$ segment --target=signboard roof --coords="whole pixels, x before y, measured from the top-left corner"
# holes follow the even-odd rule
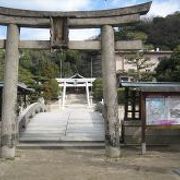
[[[121,82],[120,85],[122,87],[136,88],[138,90],[144,92],[180,92],[180,83],[172,82]]]

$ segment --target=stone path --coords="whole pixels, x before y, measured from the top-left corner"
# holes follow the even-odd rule
[[[94,110],[85,106],[78,106],[80,107],[73,105],[75,106],[66,107],[62,110],[51,112],[41,113],[35,116],[30,122],[27,127],[25,131],[20,133],[20,142],[53,142],[78,141],[95,142],[104,141],[104,124],[102,116],[99,112],[94,112]]]

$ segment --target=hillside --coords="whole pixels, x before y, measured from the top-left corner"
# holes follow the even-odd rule
[[[152,49],[159,48],[162,50],[174,50],[179,44],[180,46],[180,12],[177,12],[164,18],[162,17],[157,17],[146,19],[140,20],[142,21],[134,26],[128,27],[123,27],[118,29],[118,32],[116,32],[116,38],[120,40],[141,39],[143,40],[145,47]]]

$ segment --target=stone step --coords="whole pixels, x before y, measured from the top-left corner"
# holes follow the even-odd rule
[[[63,142],[69,141],[67,142],[74,141],[80,142],[84,141],[88,142],[97,141],[104,141],[104,124],[101,113],[95,112],[94,113],[93,109],[89,109],[81,107],[79,108],[70,107],[72,108],[66,108],[62,111],[57,113],[56,112],[44,113],[39,114],[32,119],[25,130],[23,130],[25,131],[20,133],[20,141],[23,142]]]
[[[80,142],[97,142],[101,141],[100,142],[104,141],[104,136],[95,137],[93,136],[88,135],[90,136],[63,136],[59,137],[59,136],[48,137],[50,136],[46,137],[47,136],[41,137],[35,137],[37,138],[31,137],[24,137],[19,139],[20,143],[25,142],[23,143],[32,142],[42,143],[45,142],[73,142],[71,141]]]
[[[74,148],[72,149],[76,148],[78,149],[81,148],[86,149],[84,148],[91,149],[100,149],[98,148],[104,149],[105,147],[105,146],[104,142],[65,142],[61,143],[22,143],[18,144],[17,148],[20,149],[42,149],[40,148],[47,149],[63,149],[68,148],[66,149]]]

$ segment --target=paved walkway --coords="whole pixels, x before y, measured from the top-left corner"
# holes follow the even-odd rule
[[[62,111],[62,109],[58,111],[57,110],[52,112],[41,113],[37,115],[31,120],[26,129],[24,132],[20,133],[20,141],[23,142],[33,142],[40,141],[44,142],[46,141],[50,142],[50,141],[54,142],[75,141],[86,141],[91,142],[100,141],[104,141],[104,124],[102,116],[99,112],[94,112],[93,108],[88,108],[85,106],[72,105],[74,106],[65,107]]]

